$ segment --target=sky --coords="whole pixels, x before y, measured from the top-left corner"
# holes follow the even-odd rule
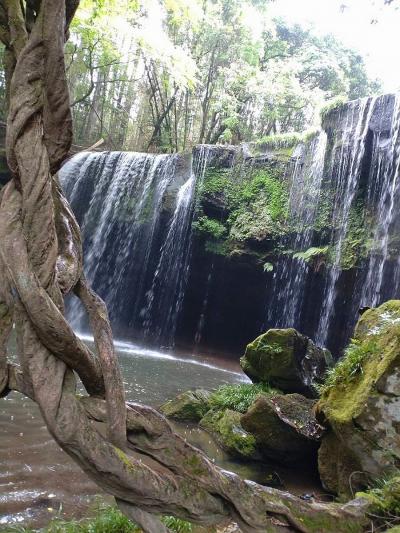
[[[383,92],[400,91],[400,0],[395,0],[391,6],[384,6],[384,0],[276,0],[271,5],[270,10],[274,15],[282,17],[292,23],[298,23],[304,26],[311,25],[321,34],[332,33],[346,45],[360,52],[364,58],[369,75],[373,78],[379,78],[382,82]]]

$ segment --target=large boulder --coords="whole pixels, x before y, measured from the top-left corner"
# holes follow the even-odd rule
[[[209,409],[208,401],[211,395],[211,392],[201,389],[193,391],[187,391],[180,394],[175,398],[170,400],[163,404],[160,408],[161,413],[168,417],[183,421],[187,421],[198,422],[206,414]]]
[[[267,382],[285,392],[303,394],[308,397],[317,397],[317,384],[322,382],[328,367],[332,365],[332,356],[328,350],[317,347],[312,340],[293,329],[270,329],[247,346],[245,354],[240,361],[241,367],[253,382]]]
[[[241,424],[241,413],[227,409],[223,411],[218,411],[211,410],[204,416],[200,422],[200,426],[211,434],[222,448],[226,450],[231,455],[239,459],[259,459],[259,454],[256,448],[256,442],[254,436],[244,430]]]
[[[241,418],[241,424],[243,428],[255,437],[259,449],[266,458],[289,464],[296,462],[300,458],[316,456],[318,445],[324,430],[316,420],[313,409],[316,402],[299,394],[287,394],[289,395],[259,396],[247,412]]]
[[[366,485],[370,479],[374,479],[395,473],[400,466],[400,301],[390,301],[377,308],[366,311],[360,319],[355,330],[354,339],[328,380],[317,407],[319,420],[329,426],[329,432],[323,440],[319,453],[319,466],[321,479],[327,489],[344,496],[350,496],[353,491]]]

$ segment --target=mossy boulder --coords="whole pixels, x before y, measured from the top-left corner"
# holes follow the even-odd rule
[[[209,409],[208,401],[211,395],[210,391],[199,389],[194,391],[187,391],[180,394],[175,398],[170,400],[163,404],[160,408],[161,413],[168,417],[183,421],[187,421],[198,422],[206,414]]]
[[[240,361],[241,367],[253,382],[267,382],[285,392],[303,394],[308,397],[317,397],[317,384],[321,383],[328,367],[332,364],[332,357],[328,350],[317,347],[312,340],[292,328],[287,329],[270,329],[247,346],[245,354]]]
[[[241,459],[259,459],[259,454],[256,448],[256,441],[254,436],[244,430],[241,424],[241,413],[227,409],[223,411],[210,410],[200,421],[200,427],[211,433],[218,443],[232,456]]]
[[[390,301],[377,308],[369,310],[363,314],[357,325],[353,340],[344,357],[330,374],[317,407],[319,420],[330,427],[329,433],[323,440],[319,454],[319,466],[321,478],[327,489],[344,496],[350,496],[353,489],[362,489],[369,481],[396,472],[400,464],[400,301]]]
[[[259,396],[246,414],[242,416],[241,421],[242,427],[254,436],[261,452],[266,458],[276,460],[283,463],[291,464],[301,458],[315,456],[318,446],[317,442],[321,439],[324,429],[317,423],[313,410],[315,401],[298,394],[290,394],[286,395],[277,395],[269,397]]]

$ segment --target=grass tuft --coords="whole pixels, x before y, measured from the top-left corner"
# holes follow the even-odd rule
[[[347,383],[351,381],[359,374],[363,372],[363,365],[368,358],[376,354],[378,350],[378,347],[376,339],[372,338],[361,342],[353,339],[348,347],[345,351],[343,358],[332,368],[328,370],[324,383],[320,386],[319,391],[322,394],[339,384]]]
[[[140,533],[142,530],[115,507],[107,506],[101,506],[94,517],[80,520],[66,521],[55,519],[46,527],[40,530],[43,533]],[[173,533],[192,533],[192,525],[188,522],[182,520],[171,516],[162,517],[162,521]],[[26,528],[22,526],[10,526],[2,529],[2,533],[34,533],[35,529]]]
[[[341,107],[347,102],[348,102],[348,98],[344,96],[338,96],[328,101],[324,104],[320,110],[320,115],[321,121],[324,121],[329,114],[335,110],[337,110]]]
[[[211,396],[209,400],[210,407],[217,409],[229,409],[243,413],[247,412],[247,411],[256,398],[259,394],[268,395],[278,394],[281,392],[266,383],[253,384],[251,383],[243,383],[245,384],[233,385],[223,385],[216,390]]]
[[[400,470],[398,472],[390,476],[385,477],[379,480],[375,481],[374,485],[364,492],[357,493],[356,496],[365,498],[370,501],[374,513],[379,517],[387,519],[393,519],[397,525],[400,523]]]

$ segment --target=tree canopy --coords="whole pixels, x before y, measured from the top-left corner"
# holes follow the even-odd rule
[[[188,149],[196,143],[237,142],[256,140],[271,134],[301,131],[315,125],[319,107],[327,100],[340,96],[346,99],[358,98],[379,91],[379,83],[368,78],[362,58],[354,51],[347,48],[330,35],[321,37],[309,29],[289,25],[283,20],[274,20],[269,11],[270,2],[253,0],[113,0],[83,0],[71,27],[65,56],[74,122],[74,143],[85,147],[103,138],[108,148],[144,151],[170,152]],[[0,80],[0,102],[4,117],[5,78]]]

